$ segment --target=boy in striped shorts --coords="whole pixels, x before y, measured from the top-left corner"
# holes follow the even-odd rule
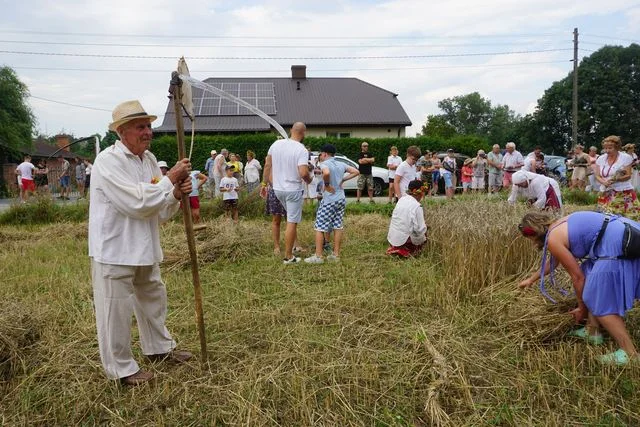
[[[341,239],[343,232],[343,220],[346,203],[346,199],[342,183],[359,175],[358,169],[333,160],[337,149],[332,144],[327,144],[322,147],[319,159],[322,162],[320,166],[322,173],[321,177],[324,184],[323,198],[318,208],[314,227],[315,231],[315,254],[305,259],[305,263],[320,264],[324,262],[322,256],[324,239],[324,235],[334,231],[334,238],[333,253],[326,258],[330,260],[335,261],[339,260]],[[345,172],[350,174],[344,177]]]

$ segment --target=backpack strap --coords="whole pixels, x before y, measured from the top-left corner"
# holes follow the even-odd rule
[[[610,217],[605,215],[605,219],[604,219],[601,227],[589,251],[589,258],[594,260],[598,259],[598,258],[595,252],[596,247],[600,242],[605,232],[610,221]]]

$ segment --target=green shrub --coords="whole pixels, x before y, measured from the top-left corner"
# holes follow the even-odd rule
[[[566,189],[562,189],[562,199],[563,203],[567,204],[584,205],[596,205],[597,201],[598,195],[597,193],[583,191],[583,190]]]
[[[475,155],[478,149],[490,150],[490,145],[485,138],[473,136],[456,136],[448,140],[439,140],[426,137],[404,138],[345,138],[341,139],[331,138],[309,137],[305,138],[304,144],[310,146],[312,150],[318,151],[325,143],[333,143],[337,148],[338,152],[352,159],[357,159],[362,141],[369,141],[369,151],[375,156],[377,166],[386,167],[386,162],[391,145],[398,147],[401,156],[405,157],[406,149],[412,145],[417,145],[423,151],[427,150],[440,152],[452,148],[457,152],[471,156]],[[239,153],[244,162],[247,150],[254,151],[258,160],[263,164],[269,147],[277,137],[273,134],[258,134],[226,135],[195,135],[192,159],[193,169],[202,170],[206,161],[210,156],[210,151],[216,149],[219,153],[222,148],[226,148],[231,152]],[[159,160],[165,160],[171,165],[177,161],[177,146],[175,136],[165,135],[154,139],[151,150]],[[190,143],[190,135],[185,138],[188,151]]]
[[[31,203],[21,204],[14,204],[6,211],[0,215],[0,224],[8,225],[45,224],[59,222],[80,222],[88,220],[88,203],[71,203],[63,205],[56,204],[51,198],[42,196],[34,199]]]

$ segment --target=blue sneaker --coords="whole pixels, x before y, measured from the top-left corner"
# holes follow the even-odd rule
[[[596,345],[601,345],[605,342],[603,336],[599,334],[595,335],[589,335],[586,327],[580,327],[582,328],[575,329],[571,331],[566,335],[579,338],[586,340],[589,344]]]
[[[622,349],[615,350],[615,352],[600,356],[597,358],[600,363],[608,365],[624,366],[630,362],[630,359],[626,352]]]

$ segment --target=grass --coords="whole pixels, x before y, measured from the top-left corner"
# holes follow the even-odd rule
[[[331,425],[407,426],[412,425],[639,425],[640,371],[636,368],[604,368],[595,363],[595,356],[614,347],[594,348],[563,336],[572,325],[565,312],[571,300],[552,306],[535,290],[519,291],[514,288],[520,276],[537,262],[538,253],[514,229],[525,208],[469,197],[447,202],[430,202],[425,210],[431,238],[423,256],[405,261],[385,257],[388,216],[374,213],[347,214],[343,260],[338,264],[284,266],[272,254],[267,219],[244,219],[237,228],[223,220],[212,220],[198,238],[210,364],[202,367],[197,361],[181,367],[142,363],[157,374],[157,381],[139,388],[123,388],[105,379],[98,358],[89,267],[86,251],[86,223],[63,222],[47,225],[0,226],[0,408],[1,425]],[[193,313],[192,291],[182,225],[176,221],[163,226],[162,239],[167,257],[163,272],[169,295],[168,327],[183,349],[199,349]],[[640,313],[634,309],[628,319],[635,341],[640,342]],[[312,223],[301,224],[300,242],[312,243]],[[363,204],[354,209],[383,209]],[[134,352],[142,361],[135,336]],[[566,286],[568,278],[561,274],[559,280]]]

